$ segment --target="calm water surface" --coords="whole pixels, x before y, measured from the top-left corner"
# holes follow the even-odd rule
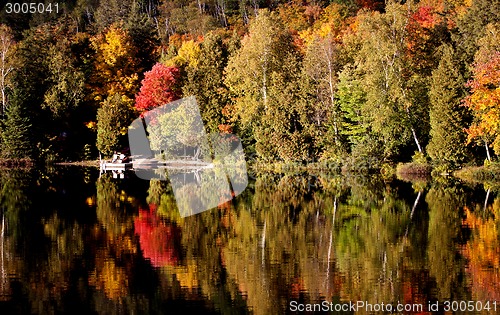
[[[325,301],[336,303],[363,301],[370,303],[422,303],[426,315],[428,301],[442,303],[438,313],[444,313],[443,301],[490,301],[491,313],[500,313],[500,194],[482,185],[468,186],[452,180],[432,183],[420,182],[386,181],[376,177],[280,176],[259,176],[251,180],[247,190],[230,203],[194,216],[180,218],[171,190],[165,182],[140,180],[131,175],[127,179],[99,178],[94,169],[60,168],[50,172],[9,170],[0,171],[1,232],[0,237],[0,313],[56,313],[152,314],[233,313],[273,314],[290,312],[290,303],[318,303]],[[499,301],[497,312],[493,308],[493,301]]]

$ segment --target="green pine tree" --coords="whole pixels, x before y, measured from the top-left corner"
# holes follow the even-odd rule
[[[428,154],[436,163],[446,165],[451,167],[456,166],[464,162],[467,155],[465,127],[466,109],[461,105],[461,101],[464,96],[464,81],[457,66],[457,62],[454,59],[454,52],[452,47],[446,45],[442,47],[442,56],[438,68],[432,73],[432,82],[429,94],[431,106],[430,111],[430,120],[431,128],[430,133],[431,139],[427,148]]]
[[[341,129],[341,133],[347,136],[350,145],[353,146],[360,143],[369,136],[369,126],[365,123],[366,117],[363,116],[362,110],[363,106],[366,102],[366,93],[362,90],[359,75],[356,74],[351,67],[346,66],[339,76],[338,90],[336,94],[336,98],[344,117],[343,118]]]
[[[10,104],[6,111],[6,115],[2,125],[2,130],[1,137],[2,141],[1,146],[1,157],[11,159],[33,158],[34,148],[34,144],[32,134],[32,125],[29,118],[29,114],[25,105],[25,98],[15,90],[10,100]]]

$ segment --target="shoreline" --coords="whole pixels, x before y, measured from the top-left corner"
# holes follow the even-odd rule
[[[90,167],[94,167],[98,168],[100,164],[99,160],[87,160],[85,161],[81,161],[63,162],[59,162],[53,163],[53,165],[66,166],[73,166]]]
[[[370,169],[367,172],[353,172],[338,166],[333,168],[329,167],[328,163],[319,163],[305,164],[276,162],[266,163],[258,161],[251,161],[247,163],[249,171],[260,173],[302,173],[306,172],[315,173],[333,173],[341,175],[348,173],[359,173],[367,175],[372,174],[382,174],[388,172],[382,167]],[[474,182],[487,182],[500,183],[500,163],[493,163],[486,166],[465,166],[458,170],[446,174],[465,181]],[[421,179],[421,177],[431,176],[432,168],[428,165],[422,168],[418,167],[404,167],[413,165],[414,163],[397,164],[389,173],[409,178]],[[36,163],[28,159],[23,159],[18,161],[9,159],[10,160],[0,160],[0,168],[25,168],[34,167]],[[64,166],[92,167],[99,168],[100,164],[100,160],[82,160],[84,161],[56,162],[51,165]]]
[[[462,180],[470,182],[488,182],[493,183],[496,185],[500,185],[500,163],[493,163],[486,166],[467,166],[457,171],[453,172],[453,176]]]

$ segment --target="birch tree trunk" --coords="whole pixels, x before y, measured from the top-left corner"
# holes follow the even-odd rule
[[[487,141],[485,139],[484,144],[485,142],[485,147],[487,155],[487,159],[490,163],[491,159],[491,158],[488,145]]]
[[[12,46],[14,43],[12,35],[9,29],[5,26],[1,26],[0,29],[0,87],[2,98],[2,115],[4,115],[7,107],[7,99],[6,95],[7,83],[7,78],[13,69],[13,68],[10,64],[8,57],[11,51]]]

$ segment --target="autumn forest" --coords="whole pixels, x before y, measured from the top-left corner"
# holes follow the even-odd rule
[[[292,313],[291,303],[353,302],[421,304],[426,308],[412,314],[435,314],[427,305],[438,302],[443,314],[445,301],[473,301],[478,314],[497,314],[500,307],[500,60],[500,0],[424,0],[420,1],[334,0],[72,0],[55,3],[44,0],[41,13],[7,13],[15,7],[0,6],[0,313],[10,314],[269,314]],[[202,191],[202,184],[219,182],[211,169],[174,169],[166,176],[145,181],[131,172],[105,172],[101,169],[59,164],[93,164],[101,156],[111,161],[114,151],[128,151],[128,125],[146,112],[191,95],[196,98],[207,133],[235,134],[241,139],[248,165],[243,192],[225,172],[231,187],[231,200],[220,197],[215,184]],[[217,207],[185,217],[180,210],[184,196],[199,196],[199,200],[220,201]],[[449,174],[475,169],[485,177],[472,182]],[[164,115],[159,120],[162,124],[171,116]],[[375,314],[361,309],[358,314]],[[166,124],[177,126],[175,118]]]
[[[496,159],[500,152],[500,3],[495,0],[354,1],[208,0],[156,0],[120,1],[77,0],[60,2],[58,11],[28,14],[0,12],[0,86],[2,94],[1,155],[4,159],[28,159],[47,162],[95,159],[101,152],[105,157],[128,146],[126,134],[129,123],[143,112],[183,97],[194,95],[198,101],[207,131],[237,134],[242,140],[248,157],[259,161],[310,164],[324,162],[333,167],[358,168],[379,168],[399,162],[420,162],[447,169],[454,169],[466,164],[482,165]]]

